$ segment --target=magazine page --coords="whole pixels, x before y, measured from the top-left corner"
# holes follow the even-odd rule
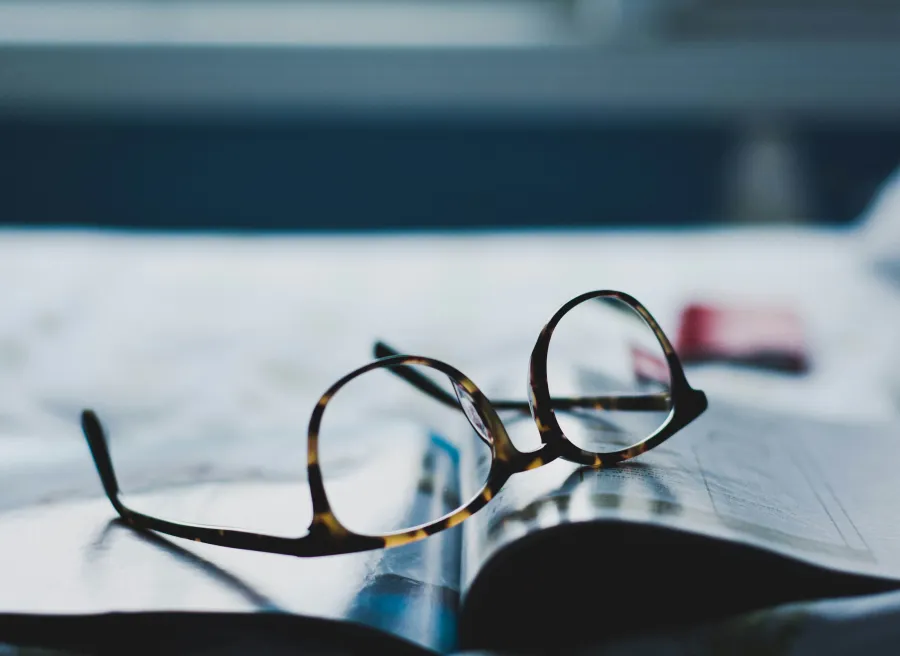
[[[895,473],[900,457],[899,428],[893,425],[836,423],[742,408],[712,398],[706,414],[660,447],[620,466],[595,470],[560,461],[513,476],[486,508],[471,519],[465,533],[462,623],[469,634],[484,629],[483,607],[496,603],[500,580],[512,567],[532,569],[532,591],[516,585],[516,591],[539,596],[537,579],[550,570],[611,582],[623,576],[659,598],[660,568],[694,568],[679,581],[700,583],[716,570],[737,581],[741,568],[718,566],[730,553],[727,546],[711,548],[697,543],[695,537],[715,540],[719,545],[741,545],[732,555],[749,563],[767,553],[769,559],[759,572],[773,571],[785,560],[876,581],[900,582],[900,524],[886,501],[900,495],[900,482]],[[802,581],[786,574],[763,574],[766,581],[755,602],[766,604],[790,597],[789,584],[810,595],[814,572],[807,568]],[[529,419],[507,422],[522,440],[534,429]],[[587,532],[582,527],[614,526],[616,533]],[[575,590],[580,582],[573,580],[569,589],[559,582],[559,590]],[[568,555],[568,563],[547,562]],[[877,589],[874,582],[860,591]],[[678,549],[666,544],[680,541]],[[571,526],[571,536],[561,530]]]
[[[713,399],[707,412],[694,423],[656,449],[616,467],[593,470],[559,460],[537,470],[515,475],[491,502],[492,509],[476,517],[479,557],[483,560],[515,539],[550,526],[607,518],[648,522],[745,542],[828,567],[861,574],[900,578],[900,524],[884,500],[900,495],[900,481],[893,473],[900,460],[900,427],[887,424],[820,422],[801,417],[745,409]]]

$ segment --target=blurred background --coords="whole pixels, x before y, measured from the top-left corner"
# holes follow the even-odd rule
[[[900,4],[886,0],[0,0],[0,224],[197,229],[351,230],[598,226],[673,226],[747,222],[843,224],[853,221],[900,158]]]

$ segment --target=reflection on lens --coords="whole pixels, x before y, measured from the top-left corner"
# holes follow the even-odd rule
[[[351,531],[368,535],[380,535],[429,523],[464,506],[484,485],[492,456],[485,421],[462,387],[437,370],[421,365],[401,365],[431,379],[444,391],[452,405],[445,404],[424,393],[392,372],[398,366],[377,368],[351,380],[334,395],[325,410],[319,434],[319,458],[326,493],[337,519]],[[487,463],[487,467],[466,465],[465,472],[460,463]]]
[[[599,297],[584,301],[565,314],[553,332],[549,346],[547,366],[548,386],[557,420],[565,436],[576,446],[594,453],[606,453],[621,450],[642,442],[667,423],[671,412],[671,377],[666,357],[658,338],[640,314],[626,303],[613,297]]]

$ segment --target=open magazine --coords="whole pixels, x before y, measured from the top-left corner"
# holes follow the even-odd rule
[[[87,461],[77,472],[68,465],[42,475],[46,492],[6,501],[0,516],[0,642],[93,650],[113,647],[126,631],[146,645],[176,650],[185,644],[257,642],[323,645],[343,651],[448,652],[472,648],[534,648],[593,642],[680,623],[713,619],[785,601],[869,593],[900,584],[900,516],[895,516],[893,499],[900,498],[898,426],[822,422],[736,407],[712,396],[707,413],[664,445],[620,466],[594,470],[561,461],[512,477],[487,506],[460,525],[416,543],[379,551],[308,559],[227,549],[133,530],[118,522]],[[180,518],[226,508],[235,520],[274,532],[276,519],[291,518],[283,533],[298,533],[309,519],[304,479],[276,459],[284,444],[263,440],[255,444],[181,444],[179,468],[166,461],[158,444],[135,442],[118,451],[117,468],[134,474],[131,499]],[[480,470],[476,451],[459,435],[444,434],[424,416],[405,433],[375,434],[334,455],[335,479],[329,494],[338,499],[347,494],[347,507],[367,507],[363,520],[411,521],[455,504]],[[512,439],[525,440],[534,429],[530,417],[505,417]]]

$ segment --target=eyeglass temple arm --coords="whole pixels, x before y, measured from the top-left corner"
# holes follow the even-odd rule
[[[226,547],[301,556],[320,555],[307,536],[290,538],[252,533],[232,529],[172,522],[147,515],[128,508],[120,499],[120,489],[110,456],[105,430],[96,414],[90,409],[82,411],[81,424],[105,492],[114,508],[129,526],[139,529],[152,530],[183,538]]]
[[[632,411],[668,411],[671,407],[670,395],[666,393],[644,395],[618,395],[575,397],[576,398],[560,397],[551,398],[551,407],[556,410],[587,409],[623,410]],[[459,409],[459,401],[425,375],[407,366],[391,367],[390,372],[405,380],[421,391],[431,396],[443,404]],[[490,400],[495,410],[510,410],[529,413],[530,407],[526,401],[504,400]],[[374,356],[378,358],[401,354],[380,340],[374,344]]]
[[[83,410],[81,418],[82,429],[86,439],[96,468],[100,477],[105,493],[119,514],[126,509],[119,499],[120,490],[116,475],[112,464],[104,429],[99,419],[92,410]]]

